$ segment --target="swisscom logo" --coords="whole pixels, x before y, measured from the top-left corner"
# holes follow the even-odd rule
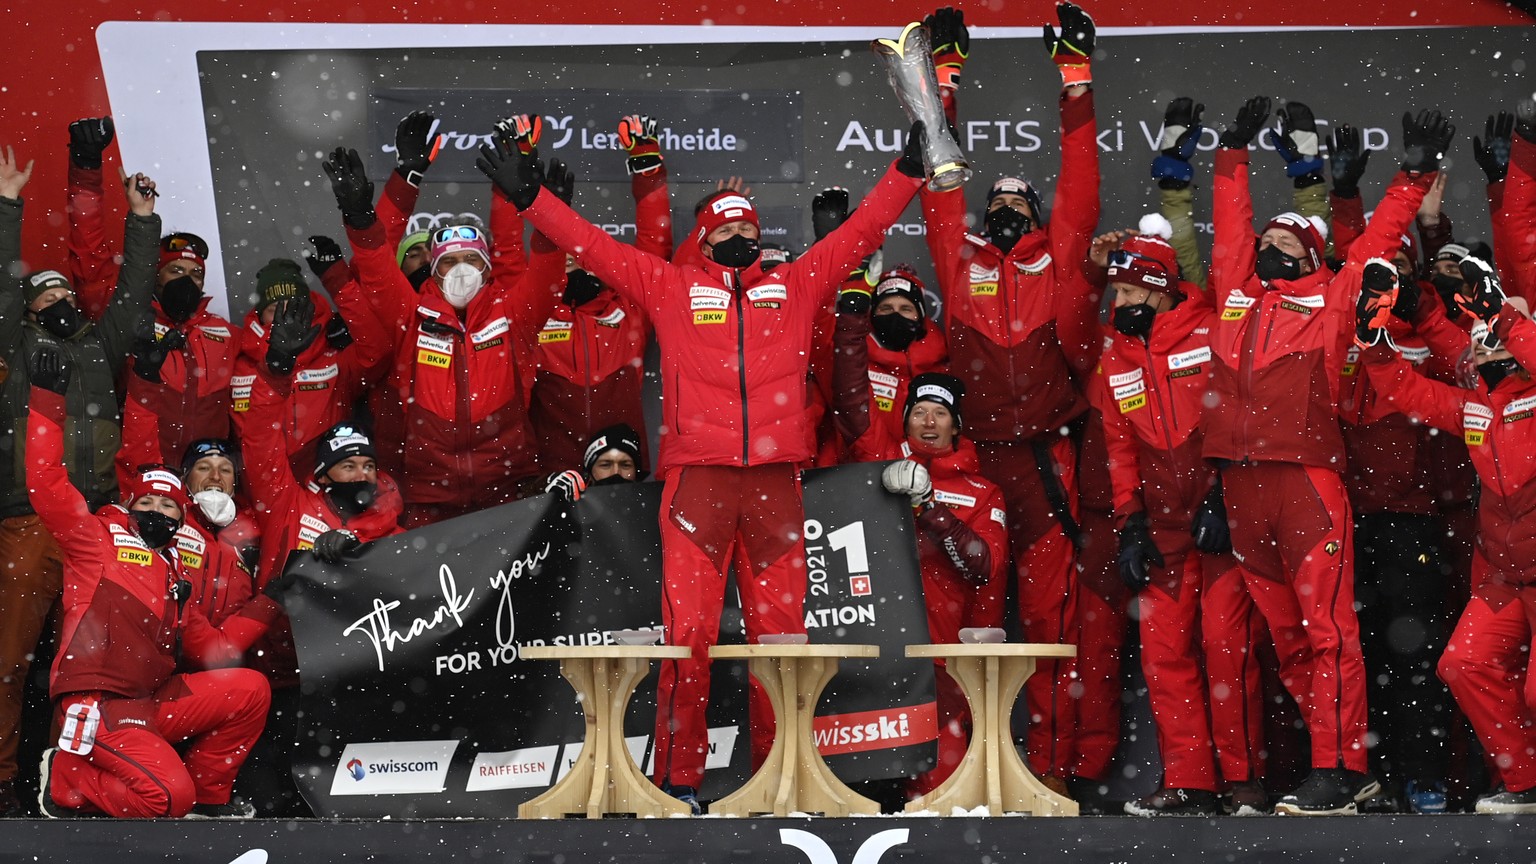
[[[375,795],[444,792],[446,776],[460,741],[455,740],[440,741],[376,742],[348,744],[338,758],[330,792],[334,795]]]

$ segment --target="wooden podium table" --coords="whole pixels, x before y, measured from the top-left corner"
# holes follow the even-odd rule
[[[518,807],[518,818],[562,818],[573,815],[597,818],[611,814],[653,817],[690,814],[690,806],[662,792],[642,774],[626,748],[623,725],[625,713],[636,686],[648,675],[651,659],[685,659],[692,652],[684,646],[538,646],[521,648],[521,657],[532,660],[560,660],[562,674],[575,689],[586,719],[584,743],[575,764],[550,790]]]
[[[714,646],[709,652],[713,659],[747,659],[750,671],[766,690],[776,717],[775,739],[765,761],[743,787],[710,805],[710,814],[737,816],[773,815],[783,817],[795,812],[816,813],[831,817],[879,813],[879,804],[852,791],[831,772],[815,745],[812,722],[816,706],[827,683],[836,675],[839,658],[875,658],[880,653],[877,645],[762,645]]]
[[[1035,643],[937,644],[907,646],[907,657],[944,659],[948,673],[963,687],[972,713],[972,733],[966,755],[953,774],[933,792],[906,805],[907,812],[931,810],[948,816],[954,806],[969,810],[985,805],[993,816],[1014,812],[1043,816],[1078,816],[1078,803],[1047,789],[1030,771],[1012,742],[1011,719],[1013,706],[1024,683],[1033,674],[1038,660],[1076,657],[1075,645]]]

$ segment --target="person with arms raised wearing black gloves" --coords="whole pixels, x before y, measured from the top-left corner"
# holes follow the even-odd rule
[[[477,165],[521,210],[526,219],[617,292],[642,304],[661,344],[667,434],[661,440],[659,472],[665,484],[661,513],[664,590],[663,618],[669,644],[690,646],[692,658],[663,664],[659,684],[655,771],[658,783],[695,807],[708,745],[704,718],[709,678],[708,648],[717,641],[726,570],[735,556],[750,564],[739,578],[748,639],[775,633],[804,633],[805,565],[799,467],[812,455],[805,406],[812,322],[842,279],[878,243],[916,191],[922,177],[921,124],[915,124],[903,153],[846,223],[793,262],[761,274],[757,209],[738,193],[711,198],[690,236],[704,260],[682,267],[619,243],[542,188],[545,174],[536,154],[519,154],[504,136],[483,147]],[[754,747],[767,754],[762,734],[768,709],[760,703],[754,713]],[[555,159],[552,173],[564,171]]]

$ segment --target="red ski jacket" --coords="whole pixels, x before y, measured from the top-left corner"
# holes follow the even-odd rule
[[[1326,267],[1296,280],[1276,280],[1267,286],[1253,274],[1257,248],[1248,182],[1248,151],[1222,148],[1217,152],[1213,217],[1215,232],[1210,281],[1218,314],[1211,341],[1214,365],[1214,409],[1206,414],[1204,456],[1235,461],[1273,461],[1297,463],[1343,472],[1346,457],[1338,420],[1339,388],[1346,352],[1353,339],[1355,306],[1365,262],[1374,257],[1388,257],[1397,247],[1434,175],[1397,174],[1364,233],[1350,245],[1346,264],[1337,275]]]
[[[163,315],[158,302],[153,302],[155,332],[158,337],[175,328],[185,336],[185,346],[169,353],[161,369],[161,383],[150,382],[131,372],[125,375],[127,383],[123,427],[124,446],[117,462],[127,472],[147,463],[179,465],[188,445],[201,438],[230,438],[231,383],[242,336],[241,329],[207,310],[210,300],[205,296],[196,312],[184,324],[176,325]]]
[[[28,491],[36,513],[59,545],[64,560],[63,611],[58,653],[53,665],[50,692],[55,699],[73,692],[100,691],[131,699],[148,698],[185,663],[206,668],[236,664],[245,648],[262,635],[283,609],[265,596],[255,597],[215,628],[198,605],[174,600],[172,592],[178,582],[189,577],[174,549],[152,550],[140,539],[125,508],[111,504],[94,515],[69,481],[63,462],[64,397],[34,386],[30,399],[27,472]]]
[[[1372,380],[1388,404],[1415,420],[1464,438],[1481,483],[1478,510],[1477,550],[1486,561],[1493,579],[1523,585],[1536,582],[1536,381],[1512,374],[1491,391],[1480,382],[1476,390],[1459,389],[1421,376],[1389,348],[1377,344],[1364,353]],[[1536,369],[1536,324],[1511,310],[1504,313],[1496,329],[1510,351],[1525,369]]]
[[[880,243],[921,182],[898,173],[893,165],[848,221],[793,262],[744,280],[741,273],[710,261],[680,267],[620,243],[581,218],[551,194],[541,192],[523,216],[558,245],[575,252],[585,268],[646,311],[662,349],[663,425],[659,471],[682,465],[751,465],[788,462],[805,463],[812,455],[806,415],[808,363],[813,320],[852,268]]]
[[[1156,315],[1148,342],[1116,332],[1102,356],[1089,396],[1101,412],[1117,521],[1144,510],[1152,524],[1181,532],[1189,528],[1191,516],[1214,484],[1215,468],[1201,456],[1203,421],[1211,389],[1214,361],[1211,343],[1215,312],[1196,285],[1183,283],[1188,299],[1176,307]]]
[[[536,444],[528,414],[535,369],[534,347],[537,334],[553,306],[557,288],[564,280],[564,254],[536,243],[528,271],[513,283],[493,274],[460,316],[430,280],[418,296],[398,267],[393,249],[387,246],[382,225],[378,222],[366,229],[347,228],[359,281],[377,316],[351,326],[379,325],[383,332],[369,336],[393,345],[391,365],[384,386],[401,415],[378,418],[380,463],[402,465],[405,501],[412,504],[437,504],[477,509],[516,499],[519,482],[538,473]]]
[[[921,195],[929,245],[944,302],[951,372],[965,381],[967,435],[976,441],[1009,442],[1054,431],[1086,408],[1072,377],[1091,372],[1100,344],[1097,317],[1098,296],[1081,271],[1100,213],[1100,179],[1092,92],[1061,101],[1061,168],[1048,225],[1025,235],[1007,255],[983,238],[965,231],[966,204],[961,190]]]
[[[837,313],[833,370],[834,405],[837,428],[845,443],[849,459],[853,461],[873,461],[890,457],[906,439],[904,412],[910,380],[919,374],[946,370],[947,348],[943,333],[930,324],[923,338],[912,343],[906,351],[897,352],[880,346],[873,335],[870,314],[866,313]]]

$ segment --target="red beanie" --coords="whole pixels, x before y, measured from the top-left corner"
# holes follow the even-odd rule
[[[756,227],[760,227],[757,211],[750,201],[740,194],[730,190],[722,190],[721,193],[706,201],[697,216],[698,230],[696,239],[701,248],[708,235],[722,225],[739,221],[747,221]]]
[[[180,479],[172,469],[159,465],[145,467],[128,478],[123,486],[123,506],[129,507],[140,498],[146,495],[158,495],[173,499],[182,510],[184,516],[191,504]]]
[[[171,263],[180,260],[188,260],[192,262],[198,267],[205,267],[205,260],[189,247],[173,250],[162,249],[160,253],[157,268],[157,272]]]
[[[1176,251],[1166,240],[1172,233],[1172,227],[1165,218],[1154,213],[1142,218],[1138,227],[1142,234],[1129,237],[1122,243],[1119,254],[1111,253],[1109,261],[1108,281],[1112,283],[1127,283],[1155,291],[1180,297],[1184,296],[1179,287],[1179,270]]]
[[[1307,252],[1315,272],[1323,267],[1323,257],[1327,232],[1326,225],[1316,217],[1307,217],[1295,212],[1287,212],[1275,217],[1265,225],[1261,235],[1273,229],[1278,229],[1290,233],[1297,238]]]

